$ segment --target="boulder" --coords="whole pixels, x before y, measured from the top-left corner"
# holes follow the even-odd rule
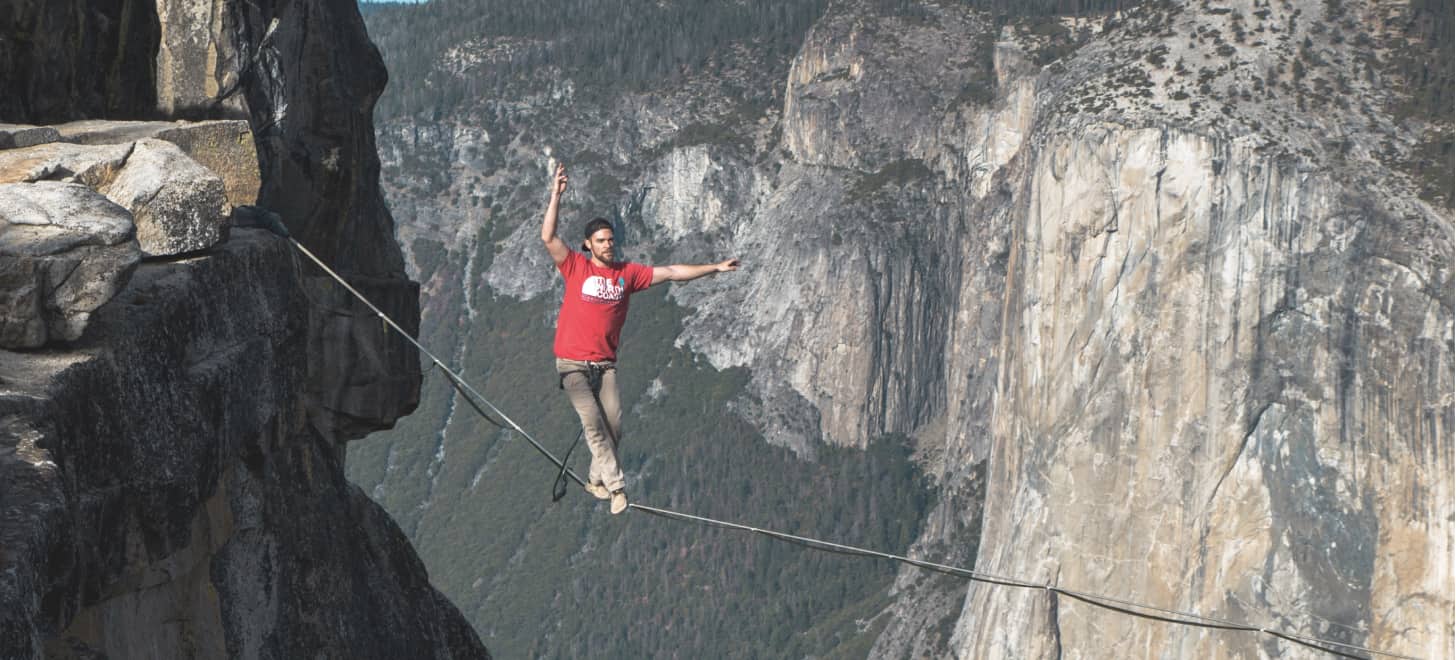
[[[53,340],[73,341],[81,337],[93,313],[125,285],[140,260],[131,214],[95,191],[75,182],[0,183],[0,314],[0,347],[11,349],[37,348]]]
[[[53,142],[30,147],[0,151],[0,183],[28,183],[46,180],[81,183],[93,189],[108,185],[124,165],[132,149],[131,143],[105,146],[90,146]]]
[[[86,145],[125,144],[146,138],[156,138],[176,144],[183,152],[222,178],[229,203],[234,206],[255,204],[260,184],[258,158],[250,126],[246,120],[215,120],[194,122],[83,120],[54,126],[63,141]]]
[[[254,204],[257,200],[260,183],[258,157],[249,123],[245,120],[217,120],[197,122],[177,122],[158,132],[155,137],[175,144],[190,157],[222,178],[228,203],[233,206]]]
[[[88,187],[74,183],[43,181],[30,184],[0,184],[0,254],[45,256],[57,254],[84,245],[114,246],[128,241],[135,233],[130,213]]]
[[[0,149],[8,149],[32,146],[59,140],[59,134],[54,128],[39,126],[0,123]]]
[[[206,249],[225,239],[229,206],[222,181],[218,176],[189,157],[173,143],[154,139],[144,139],[137,142],[125,165],[110,184],[101,188],[108,198],[132,212],[137,229],[137,238],[145,257],[170,256]]]

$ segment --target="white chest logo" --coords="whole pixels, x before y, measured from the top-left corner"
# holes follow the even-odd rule
[[[615,283],[601,276],[594,275],[587,278],[583,283],[581,293],[582,299],[586,302],[602,304],[612,304],[622,300],[624,293],[624,281],[619,278]]]

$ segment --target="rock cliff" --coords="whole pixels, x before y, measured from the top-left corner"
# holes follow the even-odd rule
[[[1408,62],[1449,55],[1449,42],[1425,37],[1451,25],[1450,10],[1416,3],[1289,2],[1149,3],[1120,12],[1073,15],[1028,8],[1015,17],[951,3],[830,2],[791,61],[695,76],[652,99],[625,92],[598,103],[576,98],[565,72],[543,66],[508,90],[531,102],[470,105],[441,125],[401,117],[380,128],[389,193],[405,219],[400,229],[432,301],[537,300],[560,294],[534,238],[546,173],[556,157],[573,166],[573,203],[617,212],[636,258],[683,262],[725,252],[745,257],[742,275],[672,290],[671,299],[691,311],[671,341],[720,369],[747,369],[747,392],[735,405],[762,438],[810,461],[826,446],[868,448],[890,436],[910,436],[922,469],[939,487],[911,552],[949,563],[1424,657],[1441,657],[1453,644],[1451,124],[1448,81]],[[878,614],[872,657],[1308,657],[1316,652],[1244,633],[1221,633],[1150,623],[1027,592],[930,577],[911,569],[895,578],[891,604]],[[734,104],[743,79],[782,94],[760,114]],[[485,40],[451,51],[481,67],[505,47]],[[384,496],[409,449],[395,443],[374,494]],[[433,500],[396,500],[427,521]],[[431,430],[447,447],[449,417]]]
[[[0,61],[24,94],[6,97],[0,118],[29,125],[0,125],[0,347],[0,657],[489,657],[476,635],[452,604],[430,585],[425,569],[393,519],[344,478],[345,443],[392,424],[416,406],[420,377],[417,356],[278,237],[256,227],[262,214],[276,214],[307,244],[409,328],[418,321],[418,286],[407,278],[379,190],[370,114],[386,77],[352,2],[263,3],[199,2],[125,3],[121,20],[89,6],[17,2],[0,5],[14,20],[0,39]],[[226,115],[246,107],[250,121],[136,121],[161,115]],[[80,35],[85,48],[67,50],[57,34]],[[117,66],[102,72],[91,65],[99,56]],[[266,63],[290,62],[286,73]]]

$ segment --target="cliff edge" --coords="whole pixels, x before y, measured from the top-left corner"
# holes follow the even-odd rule
[[[1,103],[0,134],[0,452],[0,657],[489,657],[458,610],[431,586],[423,566],[396,524],[343,476],[346,442],[390,426],[417,405],[421,376],[416,353],[299,257],[281,237],[253,227],[261,216],[275,212],[297,237],[408,328],[418,324],[418,286],[407,278],[378,182],[371,109],[387,78],[352,0],[294,2],[170,1],[121,3],[116,7],[6,0],[0,8],[14,18],[0,38],[4,88],[23,91]]]

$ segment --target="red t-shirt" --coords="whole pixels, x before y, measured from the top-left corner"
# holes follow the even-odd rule
[[[554,346],[554,354],[560,358],[589,361],[615,361],[620,333],[628,312],[628,295],[652,286],[653,268],[636,263],[616,262],[605,268],[596,267],[586,256],[574,251],[557,267],[565,278],[566,288],[558,320]]]

